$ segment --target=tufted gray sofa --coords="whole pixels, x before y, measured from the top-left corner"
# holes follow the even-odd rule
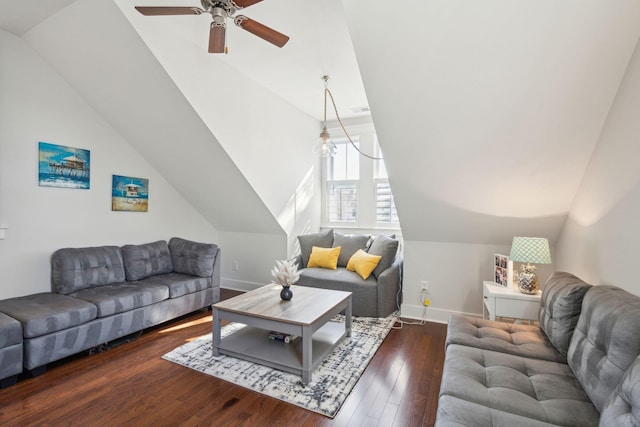
[[[614,286],[590,286],[569,273],[554,273],[544,287],[540,312],[540,326],[516,325],[457,316],[450,317],[446,343],[446,353],[436,422],[436,426],[545,426],[554,425],[584,427],[589,426],[640,426],[640,298]]]
[[[379,235],[375,237],[359,234],[344,234],[335,232],[331,229],[324,232],[298,236],[301,252],[296,258],[296,262],[300,267],[300,277],[296,285],[314,287],[326,289],[348,291],[352,293],[352,312],[354,316],[367,317],[386,317],[398,309],[398,300],[401,287],[401,276],[402,258],[398,249],[399,243],[395,238]],[[350,257],[359,249],[365,250],[368,254],[381,255],[380,261],[370,276],[365,281],[356,273],[345,269]],[[313,246],[329,248],[341,246],[341,250],[336,269],[314,268],[306,268]]]
[[[220,299],[220,249],[215,245],[195,242],[173,237],[169,243],[162,241],[137,245],[66,248],[55,251],[51,259],[52,292],[39,293],[0,301],[0,378],[5,385],[15,381],[15,376],[25,369],[35,375],[44,372],[46,364],[76,353],[98,346],[210,305]]]

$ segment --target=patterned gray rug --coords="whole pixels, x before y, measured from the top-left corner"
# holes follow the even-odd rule
[[[333,418],[336,414],[388,333],[394,324],[395,317],[391,316],[387,318],[352,318],[352,337],[346,337],[312,373],[312,381],[305,386],[299,376],[228,356],[213,357],[211,347],[211,333],[179,347],[164,355],[164,359],[227,381],[324,415]],[[223,337],[245,326],[240,324],[230,324],[222,328]],[[336,321],[343,321],[343,318],[337,318]]]

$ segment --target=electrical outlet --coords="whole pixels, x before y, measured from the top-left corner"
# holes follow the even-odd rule
[[[420,282],[421,286],[421,292],[429,293],[429,282],[425,280],[423,280]]]
[[[235,271],[239,271],[239,264],[237,260],[233,260],[232,263],[232,270]]]

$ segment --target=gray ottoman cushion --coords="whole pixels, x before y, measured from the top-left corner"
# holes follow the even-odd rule
[[[567,364],[528,358],[453,344],[447,347],[443,376],[440,393],[490,408],[494,410],[506,412],[543,422],[568,426],[584,427],[598,425],[599,414]]]
[[[200,243],[173,237],[169,243],[169,247],[173,264],[173,272],[187,274],[202,277],[211,277],[213,274],[214,264],[218,249],[217,245],[213,244]]]
[[[341,247],[337,265],[339,267],[346,267],[349,260],[359,249],[365,250],[370,237],[369,235],[353,234],[345,234],[334,232],[334,235],[332,247]]]
[[[122,256],[120,248],[116,246],[103,246],[99,247],[75,248],[60,249],[53,253],[51,261],[52,265],[52,286],[54,291],[61,294],[68,294],[88,287],[125,282],[125,274]]]
[[[21,323],[5,314],[0,313],[0,380],[16,376],[22,372],[23,362],[23,336]]]
[[[449,319],[447,333],[446,345],[453,344],[459,344],[483,349],[497,351],[527,357],[566,363],[566,358],[557,351],[538,326],[520,325],[453,315]]]
[[[584,297],[582,311],[571,341],[568,354],[568,363],[598,410],[602,410],[606,401],[614,392],[624,373],[640,354],[640,340],[638,336],[640,329],[640,298],[614,286],[594,286],[588,290]]]
[[[126,245],[121,248],[127,281],[135,281],[150,276],[172,272],[173,268],[172,260],[170,251],[166,241],[159,241],[151,243],[138,245]]]
[[[640,358],[639,356],[626,372],[614,393],[608,400],[601,413],[600,426],[640,426]]]
[[[167,287],[159,284],[139,282],[130,282],[114,285],[107,285],[91,288],[81,290],[70,295],[80,300],[88,301],[97,306],[97,317],[101,318],[128,311],[153,304],[168,299],[169,291]]]
[[[179,273],[170,273],[161,275],[149,277],[142,280],[141,282],[157,284],[166,286],[169,290],[169,298],[176,298],[188,294],[204,290],[211,287],[211,278],[196,277]]]
[[[53,293],[39,293],[0,301],[0,311],[21,322],[22,324],[24,338],[30,338],[37,337],[73,327],[87,322],[96,318],[97,310],[95,305],[72,297]]]
[[[312,248],[314,246],[326,248],[331,248],[333,243],[334,236],[333,229],[331,229],[324,232],[302,235],[297,236],[301,252],[302,265],[298,268],[306,268],[308,264]]]
[[[19,321],[5,314],[0,313],[0,348],[3,348],[22,343],[23,339],[22,325]]]
[[[556,272],[548,279],[543,290],[539,315],[540,326],[551,342],[562,355],[566,357],[571,339],[580,314],[584,295],[591,286],[570,273]]]

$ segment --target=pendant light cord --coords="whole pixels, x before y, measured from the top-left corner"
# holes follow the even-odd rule
[[[335,101],[331,92],[328,87],[328,76],[324,76],[325,86],[325,98],[324,123],[326,127],[326,98],[327,94],[329,95],[337,120],[341,127],[343,132],[346,136],[350,144],[363,156],[373,160],[383,160],[383,157],[375,157],[367,154],[361,151],[357,145],[353,142],[346,129],[339,115]]]

